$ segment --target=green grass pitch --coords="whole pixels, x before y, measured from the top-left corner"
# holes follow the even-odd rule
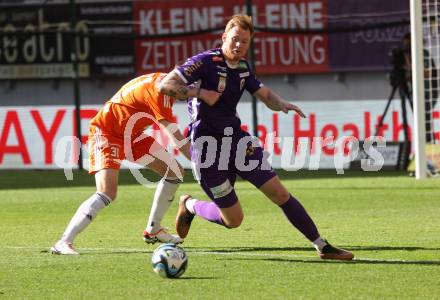
[[[289,189],[305,206],[319,227],[321,234],[337,245],[353,251],[357,259],[351,262],[321,261],[307,240],[292,228],[280,210],[248,183],[239,180],[236,186],[245,214],[244,222],[240,228],[229,230],[196,218],[189,234],[183,245],[189,257],[189,267],[181,279],[164,279],[153,273],[150,263],[151,255],[156,246],[146,245],[142,239],[142,233],[150,207],[154,190],[138,185],[129,172],[121,172],[118,200],[102,212],[86,231],[76,239],[76,249],[82,253],[79,257],[52,256],[46,251],[57,240],[78,206],[94,191],[93,178],[84,173],[74,173],[74,181],[66,181],[61,171],[0,171],[0,298],[107,299],[431,299],[440,298],[440,180],[436,179],[418,181],[398,172],[380,173],[351,172],[337,176],[334,171],[322,172],[289,172],[281,175],[283,181]],[[194,180],[189,180],[178,189],[178,194],[189,193],[196,197],[206,198]],[[162,225],[173,228],[177,204],[175,200]]]

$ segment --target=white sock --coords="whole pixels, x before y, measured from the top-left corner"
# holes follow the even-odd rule
[[[72,243],[78,234],[87,227],[96,216],[99,211],[103,208],[111,203],[111,199],[103,193],[97,192],[81,204],[72,218],[65,231],[61,239],[62,240],[68,243]]]
[[[187,208],[192,214],[196,214],[195,213],[194,207],[195,203],[199,200],[191,198],[189,199],[185,202],[186,209]]]
[[[166,212],[170,206],[174,198],[175,193],[181,181],[177,178],[173,177],[160,180],[156,188],[151,209],[146,228],[147,232],[151,233],[155,233],[161,229],[161,222]]]
[[[320,237],[318,238],[314,241],[313,242],[313,246],[314,246],[316,250],[321,251],[322,251],[322,250],[327,244],[326,240],[324,238]]]

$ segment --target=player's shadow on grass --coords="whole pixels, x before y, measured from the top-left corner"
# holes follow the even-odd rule
[[[222,252],[226,253],[243,252],[265,252],[288,251],[306,251],[315,252],[315,249],[312,247],[251,247],[244,246],[240,247],[227,248],[209,247],[204,247],[202,251],[209,252]],[[439,251],[440,248],[436,247],[405,246],[374,246],[376,245],[368,246],[343,246],[343,245],[339,247],[352,251]],[[199,248],[185,247],[188,249],[194,249],[191,251],[197,251],[201,249]]]
[[[198,276],[188,276],[182,275],[184,276],[177,279],[175,280],[206,280],[219,279],[219,277],[207,276],[202,276],[204,277]]]
[[[317,257],[316,259],[311,257],[310,259],[297,258],[275,257],[278,253],[273,253],[268,257],[257,256],[251,257],[233,257],[222,258],[225,260],[255,260],[281,262],[304,263],[321,263],[330,264],[334,263],[355,264],[373,264],[396,265],[417,265],[440,266],[440,260],[414,260],[384,259],[356,258],[351,261],[321,260]],[[272,252],[286,251],[291,252],[300,251],[317,252],[311,247],[246,247],[224,248],[211,248],[204,248],[202,251],[221,254],[222,253],[241,253],[242,256],[246,256],[246,252],[248,252],[250,256],[255,255],[265,255],[263,254],[255,254],[255,252],[265,252],[266,254]],[[440,248],[430,247],[408,246],[341,246],[342,248],[353,251],[438,251]],[[285,253],[280,253],[280,256],[285,255]],[[197,252],[197,248],[191,251]]]
[[[440,250],[440,248],[436,247],[430,247],[410,246],[348,246],[344,247],[345,246],[341,247],[350,250],[355,251],[359,250],[360,251],[414,251],[436,251]]]
[[[298,187],[297,190],[324,190],[322,191],[329,190],[342,190],[340,191],[349,190],[361,190],[378,191],[395,190],[396,188],[395,186],[391,186],[387,187],[386,186],[372,187],[365,185],[360,184],[356,187],[341,187],[336,186],[316,187]],[[398,186],[399,190],[415,190],[419,191],[428,190],[426,191],[433,190],[438,190],[438,187],[419,187],[415,188],[410,186],[404,187],[406,186]]]
[[[96,255],[96,254],[103,255],[117,255],[138,254],[150,254],[154,251],[146,250],[138,250],[134,251],[130,250],[129,251],[125,250],[105,251],[106,250],[103,251],[83,252],[82,251],[81,256]],[[219,277],[211,276],[184,276],[173,280],[212,280],[219,279]],[[43,253],[47,253],[50,251],[46,250],[42,250],[39,252]]]
[[[368,259],[356,258],[351,261],[329,260],[308,259],[292,258],[280,258],[270,257],[272,258],[264,257],[238,257],[230,258],[232,257],[227,257],[222,260],[232,260],[253,261],[257,260],[262,261],[278,262],[287,263],[299,263],[322,264],[363,264],[394,265],[417,265],[436,266],[440,266],[440,261],[426,260],[413,260],[377,259]]]

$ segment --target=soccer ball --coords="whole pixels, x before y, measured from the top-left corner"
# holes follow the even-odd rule
[[[188,259],[184,249],[174,244],[170,243],[166,243],[159,246],[153,253],[152,258],[152,262],[153,270],[162,277],[167,278],[178,278],[186,271],[188,263]]]

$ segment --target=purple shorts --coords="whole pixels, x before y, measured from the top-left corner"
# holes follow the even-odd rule
[[[251,183],[258,188],[276,175],[274,171],[267,160],[267,155],[260,146],[256,139],[251,137],[248,133],[241,130],[231,136],[217,136],[198,134],[200,135],[192,135],[191,158],[194,173],[201,186],[207,195],[221,208],[232,207],[238,200],[234,187],[237,175]]]

